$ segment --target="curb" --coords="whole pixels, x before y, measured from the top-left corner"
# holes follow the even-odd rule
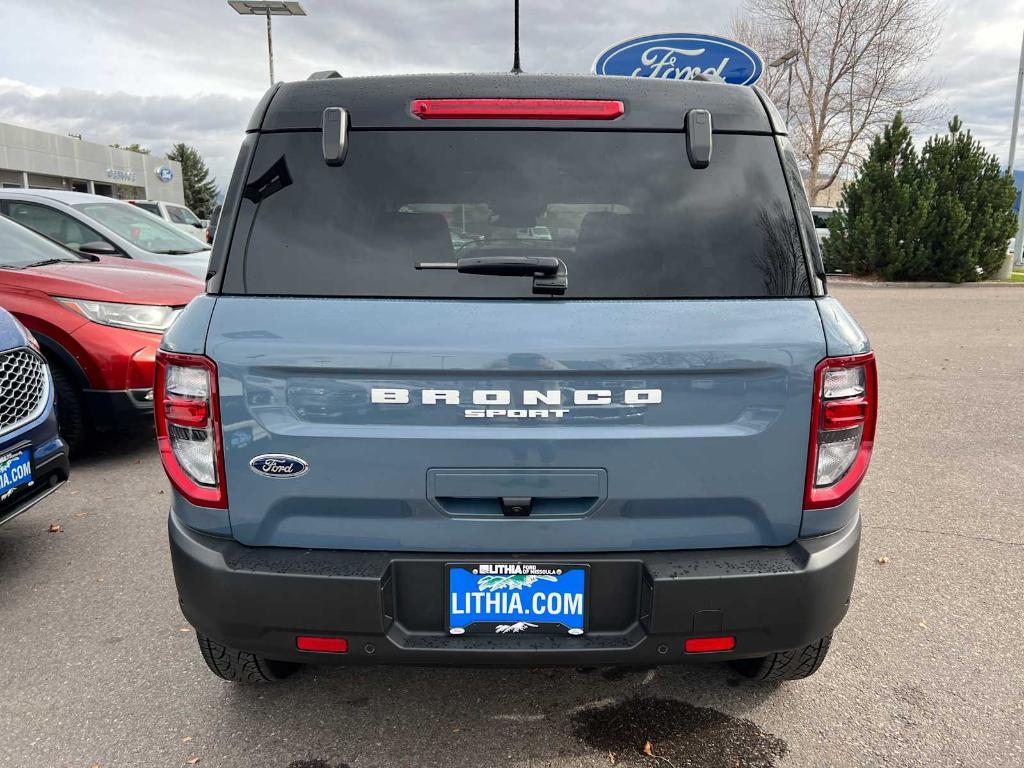
[[[956,283],[942,282],[890,282],[862,280],[832,276],[827,276],[827,285],[832,286],[868,288],[923,289],[952,288],[993,288],[1016,287],[1024,288],[1024,282],[994,281]]]

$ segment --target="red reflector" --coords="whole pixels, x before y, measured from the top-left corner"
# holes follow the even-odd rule
[[[829,430],[847,429],[861,425],[866,420],[868,405],[865,399],[856,399],[853,400],[825,401],[823,405],[822,429]]]
[[[413,114],[422,119],[524,119],[547,120],[613,120],[625,114],[623,101],[612,100],[530,99],[419,99],[413,101],[411,107]]]
[[[735,649],[735,638],[732,636],[721,636],[719,637],[691,638],[686,640],[684,644],[684,648],[687,653],[699,653],[729,651]]]
[[[181,426],[200,427],[206,425],[208,417],[207,405],[205,400],[186,398],[179,398],[169,394],[164,404],[165,412],[168,421]]]
[[[343,653],[347,652],[347,640],[343,638],[329,637],[298,636],[296,642],[298,650],[307,651],[334,653]]]

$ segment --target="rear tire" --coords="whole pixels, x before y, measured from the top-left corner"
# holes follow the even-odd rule
[[[220,678],[232,682],[253,684],[275,682],[283,679],[294,673],[301,665],[295,663],[265,659],[252,653],[231,649],[197,632],[198,643],[204,660],[211,671]]]
[[[71,454],[77,456],[87,444],[91,431],[91,425],[80,390],[75,386],[66,370],[58,363],[51,359],[48,362],[56,396],[56,412],[59,431]]]
[[[830,646],[832,638],[832,633],[815,642],[801,648],[774,653],[764,657],[734,661],[730,664],[740,675],[753,680],[767,682],[805,679],[815,673],[824,661]]]

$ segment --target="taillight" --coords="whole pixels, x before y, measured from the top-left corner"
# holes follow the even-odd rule
[[[874,353],[846,357],[827,358],[816,366],[804,509],[818,509],[836,506],[848,499],[858,488],[868,469],[874,440],[877,410],[877,377]]]
[[[411,109],[413,114],[422,119],[522,119],[545,120],[612,120],[624,115],[624,103],[617,100],[511,98],[480,98],[476,99],[417,99],[412,102]]]
[[[158,350],[156,357],[155,410],[158,446],[165,471],[172,484],[190,503],[204,507],[227,508],[219,405],[217,394],[217,370],[213,361],[203,356],[172,353]]]

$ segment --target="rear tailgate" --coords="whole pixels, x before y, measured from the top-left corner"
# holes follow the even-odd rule
[[[611,551],[784,545],[794,540],[800,528],[814,365],[826,354],[821,322],[812,299],[667,301],[445,301],[223,296],[216,304],[206,348],[218,366],[232,533],[243,544],[325,548],[478,552]],[[291,455],[309,464],[308,472],[290,479],[254,473],[250,461],[263,454]],[[500,499],[529,498],[529,517],[508,517]]]

